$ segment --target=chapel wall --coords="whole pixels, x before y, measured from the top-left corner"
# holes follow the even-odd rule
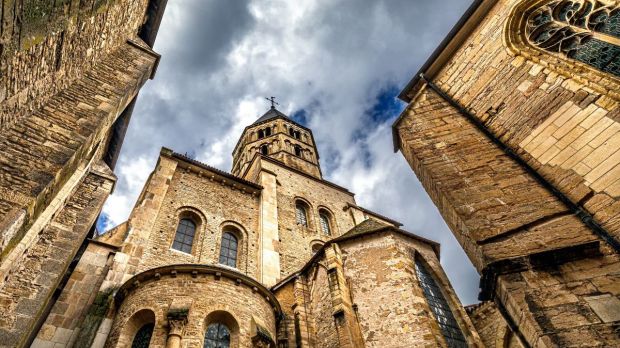
[[[234,182],[226,179],[218,178],[213,179],[207,174],[202,174],[177,166],[169,181],[166,181],[167,188],[163,194],[162,203],[152,218],[153,222],[146,241],[142,246],[143,250],[137,272],[164,265],[186,263],[199,263],[218,264],[219,260],[220,247],[223,230],[229,227],[236,230],[239,243],[237,270],[253,277],[258,277],[258,211],[260,195],[249,191],[244,192],[239,186],[233,187]],[[189,216],[197,225],[191,253],[185,253],[172,248],[178,223],[185,216]]]
[[[77,0],[63,1],[31,1],[15,0],[4,1],[0,10],[2,17],[0,36],[0,113],[0,130],[24,117],[40,107],[55,93],[68,87],[71,83],[97,64],[106,55],[110,53],[130,39],[135,38],[138,30],[144,21],[148,0],[97,1],[93,0],[81,1]]]
[[[517,25],[508,25],[512,15],[527,8],[528,1],[500,0],[489,12],[486,17],[439,73],[434,82],[484,123],[487,128],[522,157],[539,173],[573,201],[581,205],[618,240],[620,236],[620,147],[620,78],[600,71],[583,63],[541,50],[517,41],[523,30]]]
[[[482,298],[490,299],[495,297],[530,345],[564,346],[574,342],[592,342],[601,346],[617,344],[617,338],[609,330],[616,318],[609,317],[599,309],[603,302],[616,313],[620,311],[619,289],[608,287],[607,282],[617,282],[618,254],[576,216],[545,184],[505,152],[442,96],[422,82],[397,127],[401,150],[465,251],[482,275]],[[615,154],[619,135],[617,95],[600,89],[603,79],[613,80],[580,65],[568,62],[570,78],[559,67],[556,57],[547,62],[544,55],[528,55],[508,46],[506,24],[514,5],[527,2],[499,0],[432,81],[449,96],[455,100],[539,174],[575,203],[583,205],[612,236],[618,237],[618,207],[615,195],[618,163]]]
[[[159,277],[143,282],[129,290],[127,294],[118,306],[114,321],[105,347],[125,347],[131,345],[135,332],[128,331],[128,323],[134,314],[145,309],[155,314],[155,326],[149,347],[166,347],[166,340],[171,329],[171,314],[182,313],[185,317],[181,324],[183,325],[181,332],[183,348],[203,347],[204,335],[209,322],[224,322],[232,332],[231,347],[253,347],[252,340],[256,333],[256,322],[267,330],[273,340],[276,336],[276,313],[274,306],[261,290],[253,289],[257,286],[248,285],[242,280],[238,281],[226,275],[217,275],[214,271],[207,274],[200,272],[194,276],[190,273],[172,273],[163,270]],[[197,294],[208,294],[208,296],[197,296]]]
[[[278,185],[277,190],[278,223],[279,235],[278,249],[281,254],[281,279],[302,267],[312,255],[312,243],[322,243],[329,239],[333,238],[342,234],[354,227],[354,222],[348,211],[348,204],[355,204],[353,194],[329,186],[321,181],[300,174],[265,160],[261,163],[262,168],[276,173]],[[302,199],[308,206],[308,228],[297,224],[295,205],[295,199]],[[326,209],[331,215],[331,236],[327,236],[322,233],[319,220],[319,208]]]

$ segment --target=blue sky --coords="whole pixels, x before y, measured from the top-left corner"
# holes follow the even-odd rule
[[[276,95],[280,110],[313,130],[325,178],[354,191],[359,204],[404,223],[404,229],[442,243],[442,264],[464,304],[476,302],[478,276],[401,154],[392,152],[391,124],[405,106],[395,96],[414,74],[469,5],[469,1],[447,0],[424,1],[418,0],[264,0],[260,1],[170,0],[154,48],[162,57],[156,76],[141,91],[115,172],[119,178],[115,192],[104,206],[104,219],[97,224],[104,231],[126,219],[148,175],[155,165],[161,147],[165,146],[226,171],[230,170],[232,161],[231,152],[243,129],[268,110],[270,104],[264,98]]]

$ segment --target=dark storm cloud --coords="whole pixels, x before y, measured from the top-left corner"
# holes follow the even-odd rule
[[[225,170],[230,170],[232,149],[243,129],[266,110],[265,96],[276,95],[284,112],[293,114],[314,131],[325,177],[352,190],[360,204],[403,222],[404,228],[442,243],[442,263],[463,303],[474,303],[479,278],[401,154],[392,153],[390,125],[403,106],[386,94],[396,94],[413,75],[469,5],[469,1],[451,0],[294,0],[236,1],[170,0],[154,48],[163,55],[156,77],[141,91],[117,168],[119,180],[115,193],[106,204],[105,212],[109,215],[109,226],[121,222],[125,219],[155,162],[161,145],[178,151],[195,154],[198,159]]]

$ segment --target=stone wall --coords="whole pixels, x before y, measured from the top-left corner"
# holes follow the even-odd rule
[[[64,347],[81,346],[86,342],[76,342],[81,334],[90,343],[95,337],[97,327],[92,328],[88,326],[98,326],[100,322],[94,322],[89,318],[87,318],[89,310],[100,295],[99,290],[105,276],[106,276],[114,254],[114,248],[91,242],[81,257],[78,264],[61,293],[32,345],[32,347],[44,347],[52,345],[56,347]],[[107,302],[107,296],[103,296],[100,302]],[[105,310],[100,314],[100,319],[104,318]]]
[[[401,347],[404,343],[408,346],[446,346],[441,332],[422,292],[414,268],[414,256],[417,252],[427,261],[435,276],[469,345],[473,347],[483,347],[473,325],[461,305],[441,267],[432,246],[394,232],[387,231],[373,233],[328,244],[319,252],[320,256],[314,259],[296,278],[276,287],[275,292],[287,317],[296,318],[295,328],[289,327],[287,342],[300,342],[302,347]]]
[[[43,1],[5,0],[0,8],[1,19],[0,42],[0,116],[0,129],[4,128],[44,105],[51,96],[64,89],[98,63],[106,55],[114,51],[125,43],[127,39],[135,38],[145,16],[148,0],[91,0]]]
[[[354,220],[347,210],[350,204],[355,205],[353,194],[345,189],[333,186],[322,180],[307,176],[287,168],[281,165],[264,160],[261,164],[262,169],[275,173],[278,184],[277,191],[277,202],[279,239],[276,243],[277,249],[280,254],[281,272],[281,279],[302,267],[313,254],[312,247],[313,243],[320,243],[342,234],[354,227]],[[308,227],[296,224],[295,205],[296,199],[302,199],[308,206]],[[332,232],[332,236],[327,236],[322,233],[319,220],[319,208],[325,209],[330,213]]]
[[[0,341],[3,347],[12,347],[25,345],[28,341],[37,321],[44,319],[46,305],[55,300],[52,296],[61,282],[72,258],[76,254],[81,243],[75,242],[84,240],[93,225],[104,202],[112,188],[114,181],[107,173],[90,172],[78,186],[64,206],[54,217],[52,221],[42,231],[40,237],[23,255],[17,268],[7,275],[0,289],[0,304],[4,311],[0,323]],[[52,335],[51,339],[68,340],[72,334],[59,329],[56,336]],[[60,327],[74,325],[73,318],[66,318],[55,322]],[[84,301],[93,294],[83,293]],[[70,300],[77,305],[78,297]],[[76,307],[67,310],[79,311],[80,309]],[[64,306],[61,302],[57,310]],[[72,287],[71,280],[67,286]]]
[[[218,264],[221,238],[224,229],[232,228],[239,232],[237,236],[239,244],[237,267],[239,271],[253,277],[257,277],[258,243],[258,216],[259,196],[249,190],[245,192],[239,187],[233,187],[234,182],[220,176],[215,178],[216,173],[185,165],[177,165],[169,181],[166,182],[167,188],[161,195],[162,202],[153,215],[136,216],[129,221],[134,226],[143,223],[137,220],[144,218],[152,219],[152,226],[144,243],[140,245],[142,251],[136,256],[139,260],[138,272],[160,266],[177,263],[199,263]],[[187,212],[197,224],[197,230],[194,239],[194,247],[190,255],[171,248],[180,218]],[[151,186],[152,182],[147,182],[146,187]]]
[[[620,128],[618,124],[617,83],[614,79],[582,64],[529,49],[511,39],[520,33],[511,23],[516,5],[525,6],[536,2],[500,0],[482,17],[481,22],[438,72],[429,77],[430,85],[423,81],[406,93],[410,103],[395,126],[402,152],[474,264],[483,275],[483,298],[495,297],[530,346],[571,346],[586,342],[594,346],[618,345],[618,336],[612,333],[613,322],[619,319],[601,310],[601,303],[607,303],[609,311],[620,313],[619,289],[609,286],[608,282],[617,282],[618,254],[601,237],[606,233],[616,239],[619,235],[619,212],[617,198],[617,151]],[[602,232],[581,221],[576,215],[579,208],[589,212],[603,228]]]
[[[469,306],[465,308],[477,330],[486,348],[522,348],[523,346],[520,342],[519,338],[511,331],[501,314],[493,302],[483,302],[478,304]]]
[[[209,324],[215,322],[224,322],[232,332],[232,347],[252,347],[253,333],[257,324],[263,327],[275,340],[276,328],[276,317],[278,310],[274,305],[275,298],[271,298],[266,294],[267,290],[241,276],[235,277],[234,272],[213,268],[206,271],[197,268],[195,274],[178,270],[178,275],[173,266],[152,274],[151,278],[130,283],[122,298],[117,300],[119,306],[106,347],[122,347],[129,346],[135,333],[128,331],[128,323],[134,314],[142,310],[148,310],[154,313],[155,330],[149,347],[164,347],[171,328],[171,309],[180,309],[186,312],[186,322],[181,330],[183,347],[202,347],[206,329]]]

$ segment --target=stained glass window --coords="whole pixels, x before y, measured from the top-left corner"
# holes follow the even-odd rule
[[[319,215],[322,232],[326,235],[331,235],[330,225],[329,218],[326,213],[322,212]]]
[[[232,267],[236,267],[237,256],[238,244],[237,238],[232,234],[228,232],[224,232],[222,236],[221,246],[220,251],[219,263],[225,265]]]
[[[415,264],[416,273],[422,289],[429,305],[437,321],[448,347],[467,347],[466,341],[461,331],[446,300],[434,279],[420,259],[416,259]]]
[[[203,348],[230,348],[230,332],[228,328],[224,324],[218,323],[214,323],[209,325],[206,332],[205,337]]]
[[[538,47],[548,51],[555,52],[589,65],[604,72],[620,76],[620,7],[602,4],[593,0],[561,0],[559,1],[552,1],[537,8],[528,18],[526,30],[529,40]]]
[[[298,202],[297,204],[296,202],[296,216],[297,224],[307,227],[308,226],[307,219],[307,214],[306,209],[303,203]]]
[[[154,327],[154,323],[146,324],[140,328],[134,337],[131,348],[148,348],[150,343]]]
[[[172,247],[177,250],[187,253],[192,253],[192,246],[195,233],[196,226],[192,220],[186,218],[180,220],[176,232],[174,241]]]

